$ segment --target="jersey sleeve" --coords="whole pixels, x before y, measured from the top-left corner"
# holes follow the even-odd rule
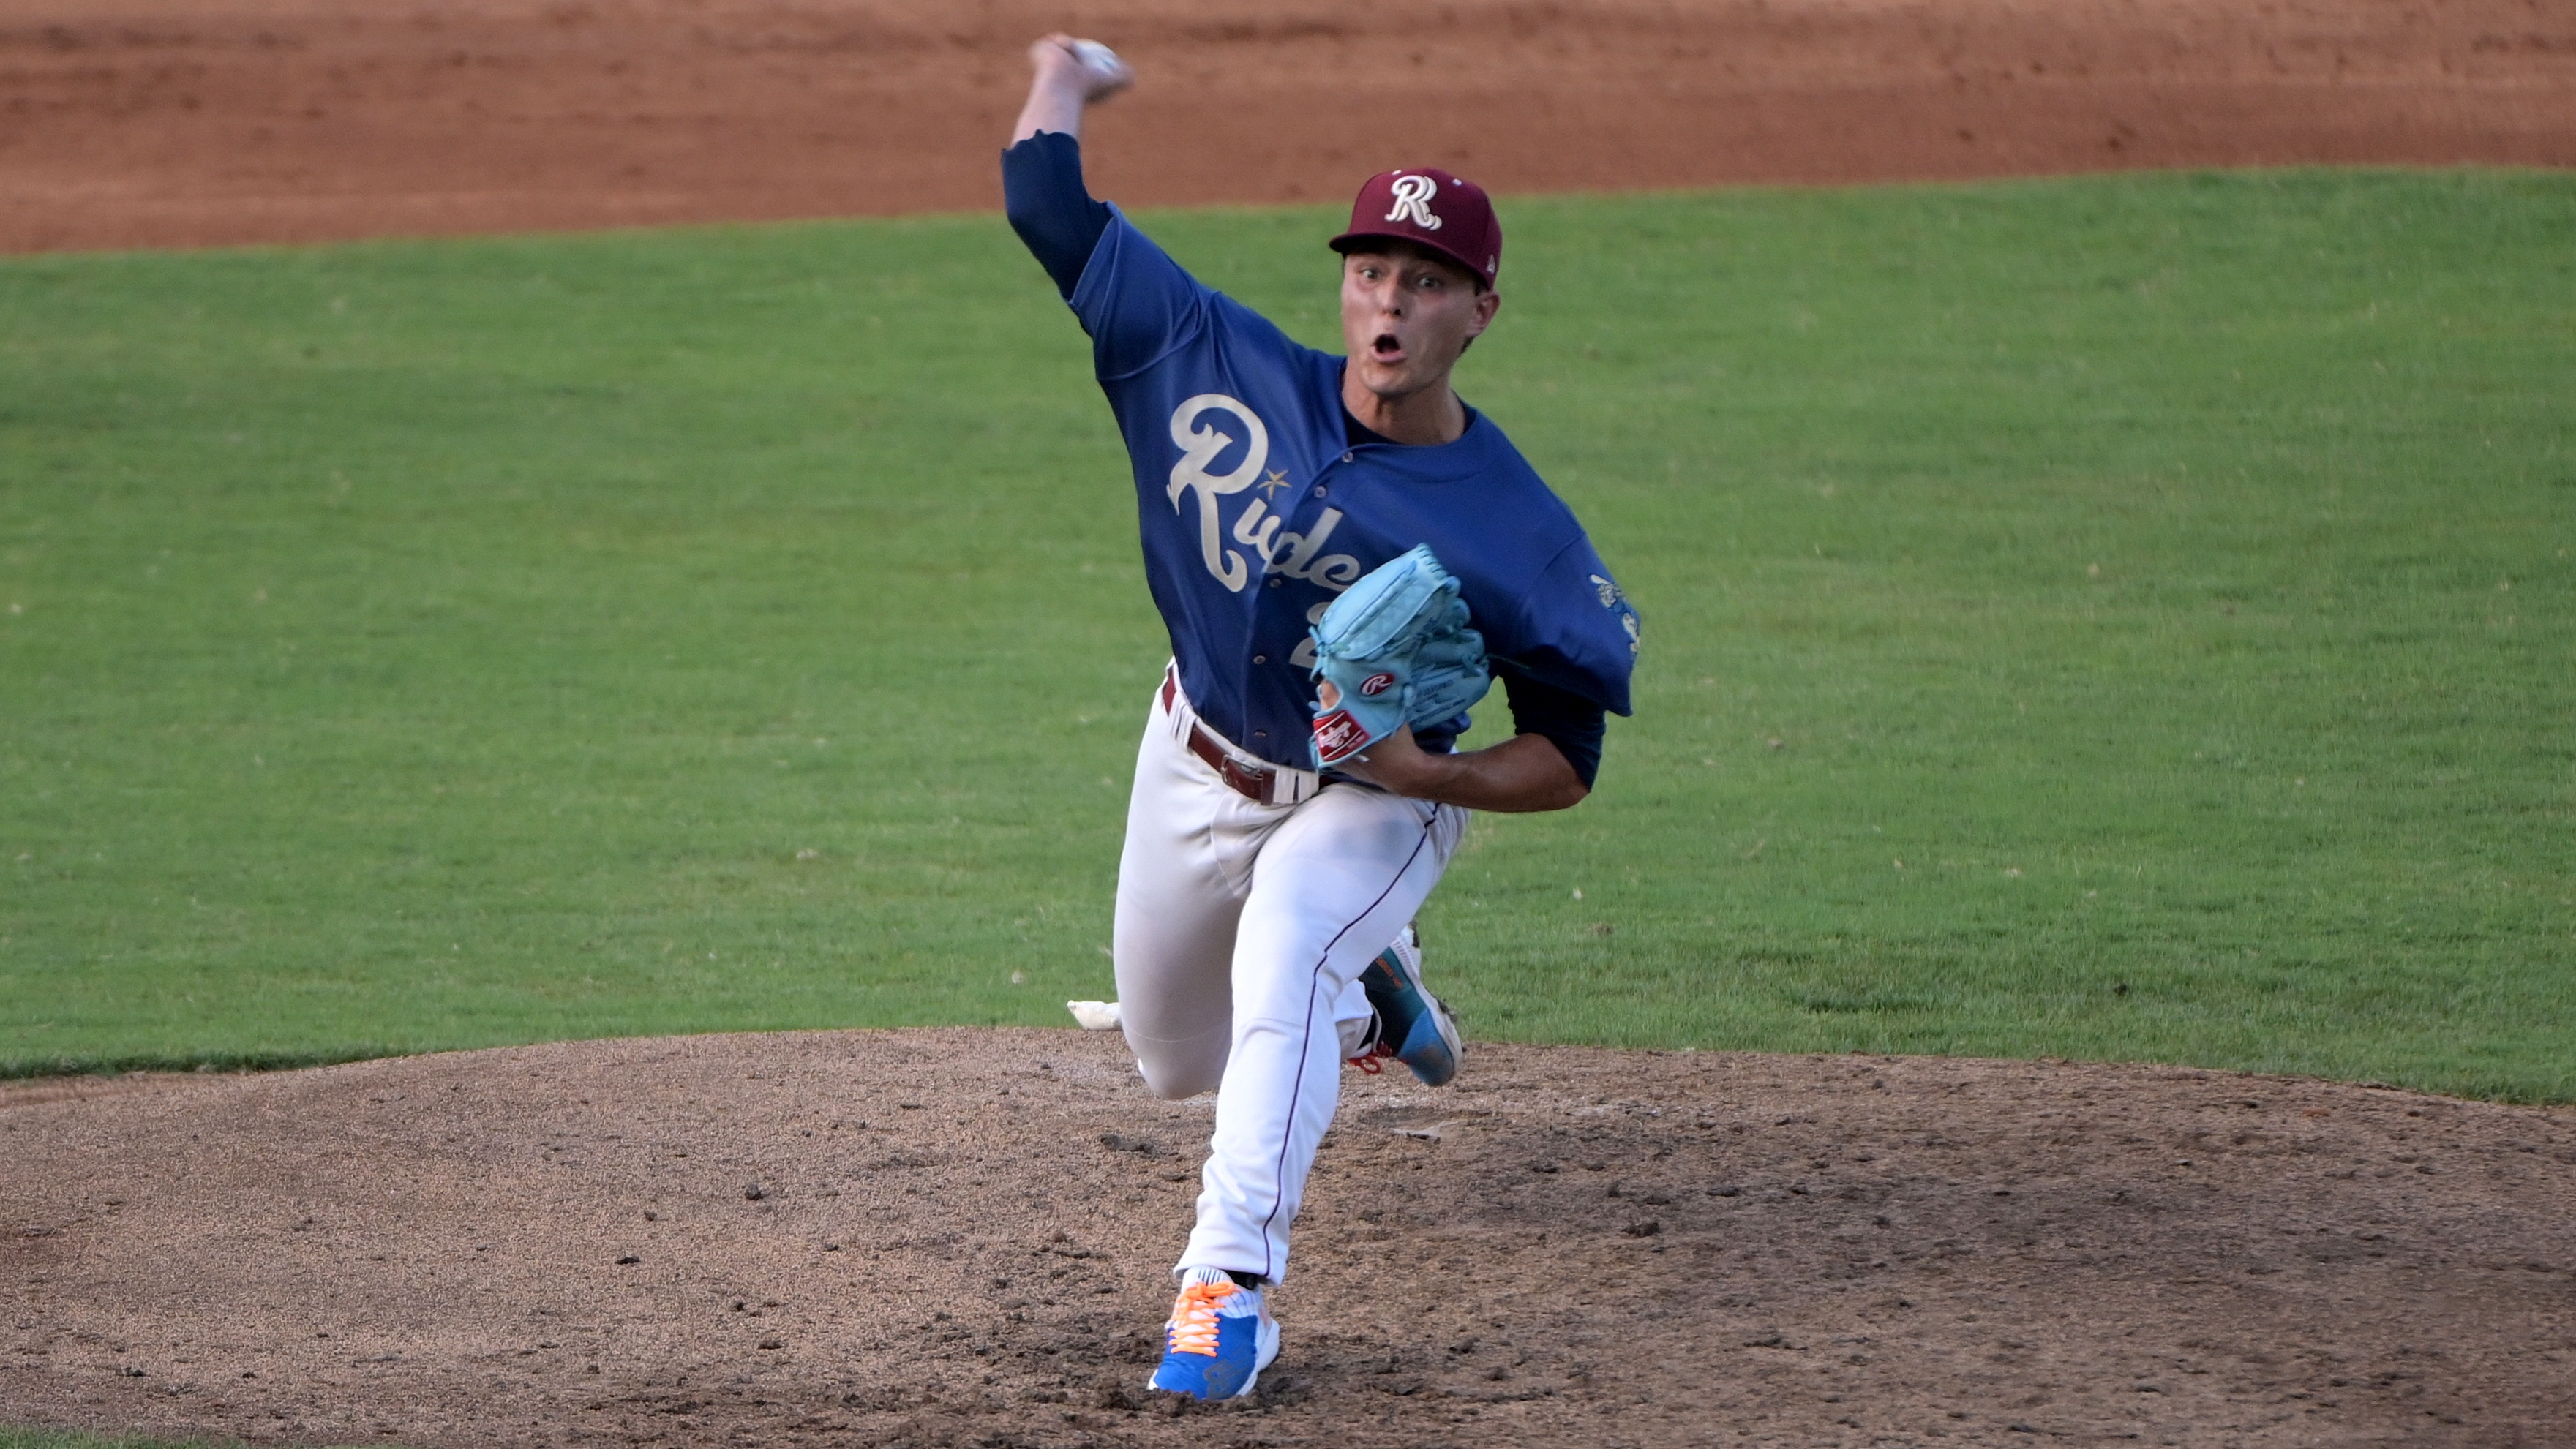
[[[1143,371],[1208,328],[1215,295],[1128,221],[1111,202],[1112,219],[1100,237],[1069,300],[1078,320],[1094,341],[1096,375],[1103,383],[1121,380]]]
[[[1537,734],[1550,740],[1588,790],[1595,784],[1602,755],[1606,726],[1604,707],[1590,699],[1517,673],[1506,663],[1500,672],[1516,734]]]
[[[1587,539],[1579,535],[1554,554],[1522,601],[1517,646],[1507,664],[1539,682],[1575,694],[1621,717],[1631,714],[1630,681],[1640,642],[1640,617]]]
[[[1084,184],[1078,139],[1064,133],[1040,131],[1005,150],[1002,163],[1006,219],[1068,300],[1112,215],[1108,205],[1090,197]]]

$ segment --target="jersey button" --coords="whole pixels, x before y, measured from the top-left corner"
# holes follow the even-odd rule
[[[1323,498],[1327,496],[1328,490],[1326,486],[1322,485],[1317,485],[1313,490],[1312,496],[1319,498]]]
[[[1256,654],[1251,661],[1256,665],[1262,665],[1266,664],[1266,655],[1262,655]]]
[[[1341,462],[1346,464],[1351,463],[1355,457],[1355,453],[1347,451],[1341,456]]]
[[[1281,586],[1283,581],[1280,577],[1274,576],[1267,581],[1267,587],[1273,588],[1277,588]]]

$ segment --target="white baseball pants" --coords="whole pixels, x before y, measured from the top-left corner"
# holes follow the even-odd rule
[[[1336,1106],[1342,1062],[1357,1051],[1371,1013],[1357,976],[1409,923],[1436,884],[1463,835],[1468,812],[1346,783],[1330,783],[1300,804],[1266,805],[1236,792],[1186,746],[1195,717],[1183,693],[1158,689],[1138,757],[1118,884],[1113,954],[1123,1028],[1149,1089],[1170,1100],[1216,1089],[1217,1111],[1194,1228],[1179,1266],[1204,1266],[1282,1279],[1307,1175]]]

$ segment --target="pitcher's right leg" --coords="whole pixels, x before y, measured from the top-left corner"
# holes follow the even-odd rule
[[[1341,1028],[1352,1012],[1368,1010],[1358,976],[1415,915],[1439,879],[1464,829],[1467,812],[1337,783],[1306,802],[1266,840],[1237,935],[1233,964],[1233,1049],[1223,1080],[1195,1228],[1181,1263],[1243,1270],[1275,1283],[1285,1274],[1289,1235],[1316,1149],[1333,1115],[1347,1043]]]

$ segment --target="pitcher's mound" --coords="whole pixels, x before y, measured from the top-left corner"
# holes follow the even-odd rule
[[[378,1062],[274,1076],[19,1084],[0,1094],[0,1213],[10,1305],[0,1346],[0,1421],[312,1443],[813,1445],[1585,1445],[2049,1443],[2566,1445],[2576,1438],[2576,1115],[2304,1082],[2139,1067],[1477,1047],[1454,1089],[1351,1075],[1277,1299],[1287,1347],[1252,1401],[1211,1410],[1143,1396],[1211,1110],[1148,1098],[1110,1036],[947,1030],[584,1043]]]

